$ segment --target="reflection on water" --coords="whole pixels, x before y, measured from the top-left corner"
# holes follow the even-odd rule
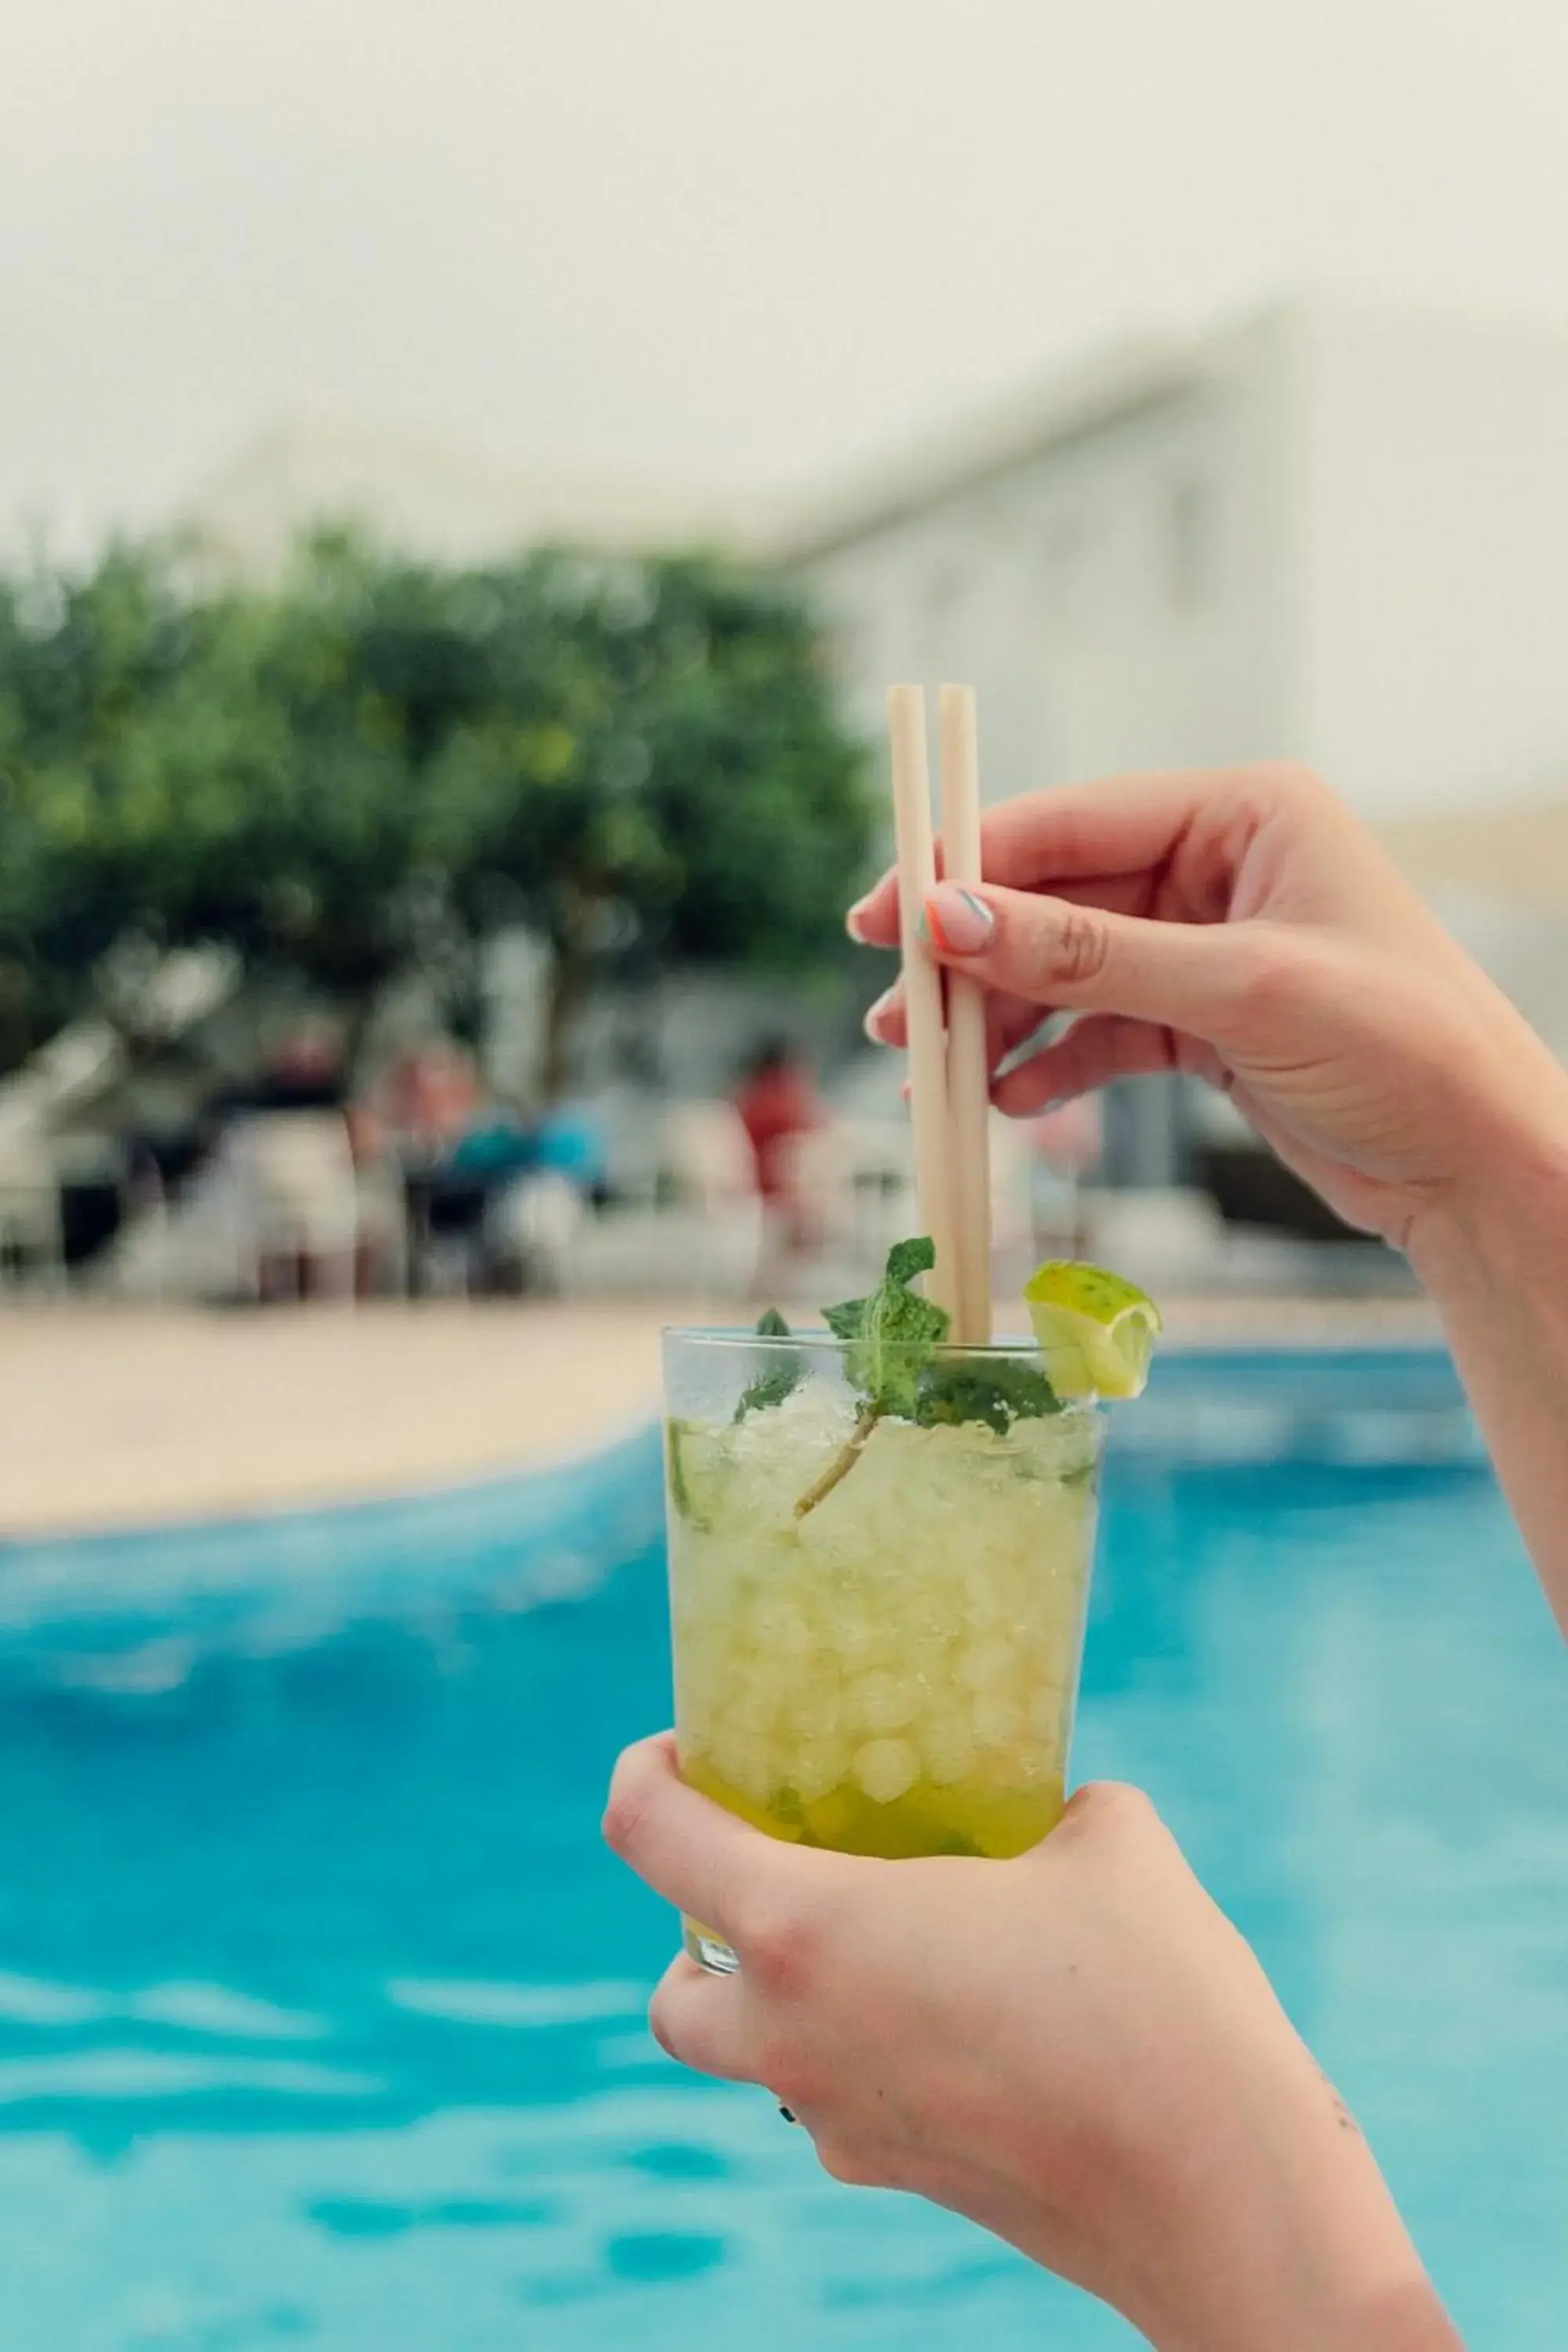
[[[0,2252],[5,2352],[233,2352],[299,2345],[316,2352],[668,2351],[724,2330],[760,2352],[948,2352],[954,2343],[1086,2352],[1133,2340],[1118,2324],[953,2219],[828,2184],[763,2095],[682,2078],[647,2035],[642,2009],[673,1944],[673,1922],[598,1847],[597,1819],[615,1748],[668,1715],[664,1617],[647,1446],[610,1475],[528,1505],[560,1599],[534,1584],[504,1496],[416,1509],[416,1529],[321,1520],[265,1531],[73,1551],[0,1559]],[[1568,1670],[1492,1489],[1452,1444],[1454,1393],[1439,1367],[1399,1374],[1327,1361],[1300,1383],[1266,1365],[1169,1374],[1168,1408],[1223,1433],[1228,1407],[1289,1409],[1300,1428],[1331,1431],[1345,1398],[1422,1426],[1416,1465],[1327,1437],[1292,1465],[1257,1459],[1238,1412],[1231,1450],[1125,1446],[1111,1478],[1076,1765],[1149,1785],[1364,2119],[1443,2283],[1478,2341],[1546,2352],[1568,2302],[1564,1895],[1568,1891]],[[82,1660],[184,1664],[84,1676]]]

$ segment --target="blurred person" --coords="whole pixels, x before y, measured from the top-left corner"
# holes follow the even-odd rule
[[[380,1092],[380,1112],[411,1159],[435,1160],[449,1151],[482,1107],[483,1094],[473,1055],[449,1039],[430,1039],[401,1055],[388,1071]]]
[[[404,1097],[404,1108],[413,1108],[416,1124],[408,1132],[411,1149],[418,1155],[408,1170],[407,1186],[418,1287],[470,1294],[506,1286],[494,1222],[496,1203],[533,1165],[532,1127],[512,1104],[481,1087],[470,1064],[448,1063],[444,1055],[425,1063],[415,1072],[413,1091]]]
[[[535,1126],[515,1105],[494,1094],[478,1098],[442,1158],[442,1168],[457,1180],[470,1179],[485,1184],[501,1185],[531,1169],[536,1163],[537,1149]]]
[[[224,1089],[207,1103],[202,1122],[211,1139],[206,1181],[228,1196],[246,1266],[242,1285],[258,1302],[304,1298],[319,1293],[358,1295],[362,1271],[355,1215],[347,1202],[354,1186],[353,1129],[342,1036],[331,1022],[310,1017],[296,1024],[271,1047],[258,1077]]]
[[[573,1253],[581,1225],[605,1180],[604,1141],[591,1115],[574,1106],[558,1103],[533,1116],[497,1101],[462,1137],[449,1162],[455,1175],[476,1174],[486,1187],[475,1237],[479,1250],[479,1277],[484,1287],[558,1293],[567,1286]]]
[[[541,1115],[534,1128],[534,1166],[539,1172],[555,1175],[570,1184],[585,1205],[603,1206],[610,1196],[609,1149],[605,1121],[588,1104],[563,1098],[552,1104]]]
[[[529,1123],[526,1160],[520,1163],[493,1193],[486,1213],[486,1233],[494,1265],[520,1288],[556,1296],[570,1287],[578,1241],[584,1222],[607,1197],[607,1150],[602,1123],[585,1106],[557,1101]]]
[[[1199,1885],[1146,1798],[1109,1783],[1080,1788],[1044,1843],[1013,1862],[867,1860],[778,1843],[683,1786],[668,1736],[630,1748],[618,1765],[605,1826],[611,1843],[659,1893],[732,1943],[742,1972],[722,1979],[678,1957],[654,1998],[653,2031],[676,2058],[714,2075],[767,2084],[838,2179],[910,2190],[961,2211],[1121,2310],[1163,2352],[1452,2352],[1458,2342],[1360,2131],[1284,2014],[1248,1948]],[[924,911],[934,954],[991,991],[998,1066],[1037,1028],[1044,1006],[1083,1016],[995,1083],[998,1107],[1026,1118],[1123,1076],[1177,1068],[1225,1088],[1279,1155],[1346,1220],[1403,1251],[1436,1307],[1500,1482],[1561,1624],[1568,1626],[1568,1076],[1324,784],[1301,771],[1268,768],[1142,777],[1031,795],[986,816],[984,886],[938,885]],[[860,940],[897,946],[897,885],[888,876],[849,917]],[[875,1034],[906,1042],[898,986],[872,1012]]]
[[[209,1132],[220,1131],[225,1124],[239,1116],[298,1111],[346,1110],[348,1088],[342,1046],[335,1031],[323,1024],[310,1020],[289,1029],[265,1052],[258,1072],[215,1092],[205,1105],[204,1122]]]
[[[335,1028],[324,1023],[304,1022],[285,1036],[271,1056],[265,1087],[267,1108],[340,1108],[345,1107],[346,1066],[342,1041]]]
[[[403,1167],[394,1139],[373,1099],[355,1096],[347,1102],[345,1112],[357,1200],[356,1296],[398,1296],[405,1289],[407,1277],[408,1214]]]
[[[573,1245],[584,1217],[605,1196],[608,1154],[600,1120],[584,1105],[561,1100],[534,1115],[494,1094],[477,1104],[450,1149],[423,1177],[429,1233],[444,1237],[448,1255],[461,1256],[466,1288],[563,1288]]]
[[[783,1036],[769,1036],[758,1045],[731,1099],[750,1140],[755,1162],[757,1184],[772,1224],[790,1249],[800,1246],[807,1237],[807,1204],[801,1197],[795,1177],[792,1147],[799,1139],[822,1129],[826,1116],[808,1067],[795,1047]]]
[[[449,1163],[467,1133],[479,1122],[486,1099],[473,1055],[448,1037],[434,1035],[403,1050],[382,1074],[367,1107],[384,1131],[401,1168],[406,1251],[405,1273],[408,1290],[416,1295],[430,1289],[468,1286],[473,1234],[483,1213],[486,1181],[469,1170],[455,1173]]]

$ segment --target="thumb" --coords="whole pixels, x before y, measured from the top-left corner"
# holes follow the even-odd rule
[[[941,884],[925,901],[926,930],[935,960],[998,991],[1054,1010],[1093,1009],[1166,1024],[1211,1042],[1223,1043],[1235,1029],[1259,963],[1250,926],[1150,920],[1071,901],[982,885]]]

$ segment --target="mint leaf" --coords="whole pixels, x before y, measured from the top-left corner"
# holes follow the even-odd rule
[[[881,1288],[905,1288],[921,1275],[934,1269],[936,1255],[934,1242],[928,1236],[919,1236],[894,1244],[889,1251]]]
[[[732,1420],[738,1423],[752,1412],[779,1405],[795,1390],[804,1374],[805,1361],[798,1350],[788,1357],[773,1361],[748,1385],[738,1402]],[[767,1308],[759,1318],[755,1328],[759,1338],[789,1339],[792,1336],[787,1321],[776,1308]]]
[[[784,1402],[797,1386],[802,1376],[798,1366],[779,1365],[761,1374],[747,1386],[737,1404],[733,1419],[738,1423],[754,1412],[778,1406]]]
[[[1061,1412],[1062,1406],[1044,1371],[1032,1365],[1005,1359],[993,1361],[961,1358],[930,1363],[921,1375],[914,1418],[923,1426],[982,1423],[1005,1435],[1017,1420],[1047,1417]]]
[[[947,1337],[951,1320],[946,1311],[908,1287],[914,1278],[934,1266],[935,1247],[928,1236],[897,1243],[889,1252],[884,1280],[869,1297],[823,1310],[829,1331],[846,1342],[846,1374],[871,1412],[913,1418],[921,1377],[934,1349]]]
[[[861,1411],[848,1441],[821,1475],[795,1505],[796,1518],[805,1517],[852,1471],[879,1419],[889,1414],[915,1417],[921,1381],[934,1349],[947,1336],[951,1319],[946,1311],[908,1287],[914,1278],[934,1267],[936,1251],[931,1239],[922,1235],[893,1245],[881,1285],[867,1297],[824,1308],[824,1318],[833,1335],[846,1343],[846,1377],[861,1398]]]

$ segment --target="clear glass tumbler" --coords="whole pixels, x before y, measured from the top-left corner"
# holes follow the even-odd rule
[[[944,1349],[921,1361],[922,1402],[911,1417],[870,1414],[847,1378],[846,1343],[817,1335],[773,1339],[721,1331],[670,1330],[664,1335],[667,1499],[678,1747],[683,1777],[717,1801],[779,1839],[887,1858],[952,1854],[1010,1857],[1036,1843],[1061,1816],[1093,1549],[1103,1417],[1092,1403],[1014,1413],[1010,1399],[1038,1400],[1038,1356],[1025,1349]],[[727,1974],[737,1963],[723,1939],[689,1919],[685,1947],[702,1965]]]

